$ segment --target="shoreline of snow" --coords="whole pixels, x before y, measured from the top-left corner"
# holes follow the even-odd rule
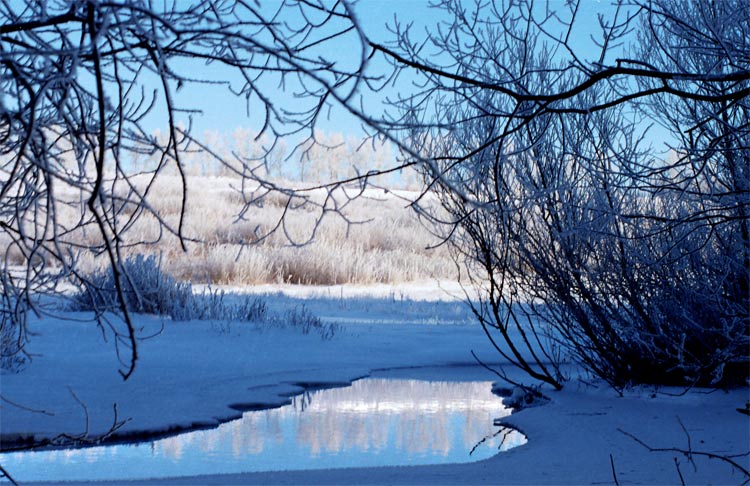
[[[241,416],[242,410],[277,407],[289,402],[289,397],[304,392],[304,385],[349,383],[376,370],[405,367],[476,365],[469,350],[474,349],[487,362],[496,363],[496,356],[490,344],[474,325],[409,323],[386,325],[375,322],[337,323],[338,330],[331,339],[325,340],[315,333],[304,335],[300,330],[291,328],[267,328],[251,323],[208,321],[175,322],[152,316],[139,315],[137,319],[140,335],[154,337],[141,341],[136,371],[129,380],[123,381],[118,372],[122,365],[112,344],[114,336],[92,323],[46,318],[30,321],[30,331],[38,334],[28,347],[36,355],[21,373],[2,375],[3,396],[0,437],[4,445],[53,438],[61,434],[75,435],[86,432],[92,437],[108,434],[114,420],[113,406],[117,404],[118,420],[131,419],[116,431],[121,439],[171,434],[178,430],[215,426]]]
[[[679,484],[681,474],[686,484],[742,484],[748,479],[726,462],[701,456],[697,453],[714,451],[722,455],[748,451],[747,417],[736,412],[732,406],[747,397],[747,388],[713,392],[720,394],[713,396],[704,390],[694,389],[679,397],[664,395],[678,390],[664,390],[655,396],[645,386],[632,390],[619,397],[607,388],[592,389],[573,381],[566,390],[551,393],[551,403],[515,412],[501,421],[527,435],[528,443],[488,459],[472,463],[423,466],[403,466],[267,472],[110,482],[95,482],[91,484],[354,484],[616,484]],[[675,451],[651,452],[620,431],[631,433],[653,447],[669,447],[687,448],[687,439],[680,421],[691,436],[695,466],[682,454]],[[735,460],[746,468],[750,466],[746,455]],[[707,415],[702,407],[715,407],[714,415]]]

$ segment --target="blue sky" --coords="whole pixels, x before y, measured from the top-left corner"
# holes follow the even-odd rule
[[[202,114],[193,116],[194,133],[199,134],[206,130],[229,132],[238,127],[256,128],[261,125],[262,111],[257,103],[247,104],[244,99],[238,98],[227,91],[225,87],[202,85],[186,87],[181,94],[182,103],[202,110]],[[417,35],[423,34],[426,29],[432,29],[445,15],[441,10],[430,8],[428,0],[361,0],[355,4],[357,14],[368,36],[377,41],[386,42],[394,37],[385,27],[387,23],[392,24],[395,16],[403,23],[413,22],[413,32]],[[574,45],[588,57],[596,57],[596,47],[589,38],[597,27],[596,12],[613,13],[609,1],[584,0],[578,20]],[[359,123],[335,108],[327,118],[320,121],[319,127],[328,131],[340,131],[346,134],[360,134]],[[199,76],[209,76],[214,79],[226,79],[236,86],[242,84],[235,74],[212,66],[208,68],[201,66],[201,71],[190,73]],[[341,52],[335,52],[335,56],[356,58],[359,54],[355,47],[341,42]],[[550,9],[567,12],[564,0],[550,0]],[[271,83],[270,90],[289,101],[291,94],[276,91]],[[393,88],[393,92],[411,89],[408,83]],[[544,1],[537,4],[544,6]]]
[[[205,130],[230,131],[238,127],[257,127],[262,123],[261,107],[253,103],[248,106],[244,100],[233,95],[223,86],[196,85],[186,87],[182,96],[183,103],[201,110],[203,114],[192,116],[196,134]],[[425,27],[434,25],[438,22],[441,12],[428,6],[427,0],[384,1],[372,0],[361,0],[356,4],[358,19],[363,23],[366,33],[375,40],[385,42],[391,40],[392,36],[385,27],[387,23],[393,23],[395,14],[401,21],[408,22],[415,21],[415,27],[422,32]],[[320,127],[327,130],[359,134],[358,123],[336,109],[330,113],[330,119],[321,120]],[[233,71],[212,66],[208,69],[200,65],[201,72],[192,72],[198,76],[208,76],[214,79],[223,79],[229,81],[236,88],[242,84],[242,80]],[[342,43],[340,52],[333,53],[336,58],[348,58],[354,63],[359,55],[357,48],[347,43]],[[274,86],[269,83],[269,87],[273,92]],[[288,92],[287,98],[293,96]]]

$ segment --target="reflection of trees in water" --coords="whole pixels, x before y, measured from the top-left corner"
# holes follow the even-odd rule
[[[153,449],[155,454],[178,459],[182,457],[184,451],[188,449],[198,450],[206,454],[223,453],[237,458],[247,455],[259,454],[265,450],[269,444],[281,444],[284,440],[281,423],[282,418],[277,409],[243,414],[241,419],[236,420],[223,424],[215,429],[196,431],[162,439],[153,443]]]
[[[491,393],[490,382],[431,382],[412,380],[365,379],[355,382],[352,386],[312,392],[294,398],[291,405],[277,409],[246,413],[242,419],[225,424],[216,429],[177,436],[159,441],[154,445],[164,455],[178,458],[188,446],[210,454],[222,449],[236,457],[257,454],[274,445],[279,445],[287,438],[286,448],[295,446],[307,448],[313,456],[350,450],[377,453],[389,447],[402,451],[408,456],[437,455],[445,456],[457,447],[468,452],[485,437],[488,445],[499,445],[503,434],[492,437],[497,430],[493,425],[493,419],[509,414],[499,399]],[[505,448],[522,439],[519,435],[505,439]]]
[[[242,419],[229,423],[233,425],[230,434],[232,442],[232,454],[235,458],[247,454],[258,454],[264,450],[266,443],[280,444],[284,440],[280,421],[281,419],[278,414],[264,412],[262,413],[254,413],[244,414]]]
[[[313,393],[302,414],[292,407],[282,412],[286,414],[296,414],[298,418],[297,441],[309,445],[314,455],[322,451],[333,452],[354,449],[377,452],[390,445],[411,455],[434,454],[447,455],[453,447],[463,447],[467,452],[479,440],[492,431],[492,419],[508,414],[497,397],[491,394],[489,383],[428,382],[415,380],[368,379],[357,381],[350,387]]]

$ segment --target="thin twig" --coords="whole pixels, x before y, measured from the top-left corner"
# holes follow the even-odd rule
[[[7,403],[12,406],[34,413],[43,414],[49,416],[56,416],[53,412],[48,411],[39,409],[35,409],[22,405],[11,400],[4,396],[0,395],[0,400]]]
[[[693,459],[692,454],[692,444],[691,437],[687,429],[681,420],[679,416],[675,416],[678,422],[686,436],[687,440],[687,449],[688,453],[687,455],[688,461],[692,464],[694,471],[697,471],[697,467]]]
[[[726,462],[744,474],[750,480],[750,471],[736,462],[730,457],[739,457],[737,456],[726,456],[708,452],[687,450],[674,447],[664,448],[655,448],[650,446],[634,435],[619,428],[617,430],[621,433],[629,437],[651,452],[676,452],[684,455],[689,458],[692,456],[701,456],[720,460]],[[743,454],[741,456],[750,455],[750,450],[748,453]]]
[[[681,482],[681,485],[684,486],[686,484],[683,476],[681,472],[680,466],[677,457],[673,457],[674,463]]]
[[[614,482],[615,486],[620,486],[620,484],[617,477],[615,466],[612,454],[610,453],[609,455],[611,468]]]
[[[485,363],[477,356],[472,349],[470,352],[477,363],[500,378],[504,381],[522,389],[526,392],[534,396],[534,397],[546,400],[551,400],[539,390],[511,379],[506,374],[495,369]]]
[[[80,438],[84,439],[88,438],[90,427],[90,418],[88,409],[84,402],[77,396],[70,386],[67,386],[68,390],[73,397],[76,401],[83,409],[85,417],[85,429],[84,433],[80,435]]]
[[[0,464],[0,473],[2,473],[2,477],[4,477],[8,479],[13,486],[18,486],[18,484],[8,472]]]

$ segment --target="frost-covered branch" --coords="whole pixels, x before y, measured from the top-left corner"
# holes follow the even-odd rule
[[[27,319],[30,312],[45,312],[39,301],[40,294],[56,292],[59,283],[68,282],[86,288],[87,278],[80,266],[80,259],[101,254],[114,274],[124,328],[112,326],[116,341],[130,351],[121,371],[125,380],[134,372],[137,360],[138,337],[123,295],[124,261],[129,250],[171,236],[186,248],[185,222],[189,190],[185,174],[186,157],[197,149],[191,128],[195,107],[180,94],[185,88],[222,85],[254,111],[263,112],[260,136],[269,136],[273,147],[282,136],[295,137],[299,148],[309,143],[333,96],[346,101],[367,81],[365,47],[355,61],[333,57],[327,46],[333,42],[361,43],[347,2],[292,1],[262,5],[247,1],[203,0],[157,4],[146,1],[13,2],[0,1],[0,242],[2,246],[0,316],[3,367],[16,367],[24,358],[28,338]],[[175,172],[181,179],[181,203],[176,215],[165,215],[155,209],[161,180]],[[257,171],[258,159],[242,156],[217,158],[217,163],[228,167],[252,187],[267,181],[267,175]],[[155,220],[160,231],[153,239],[138,232],[138,220]],[[212,70],[227,69],[227,78],[213,77]],[[152,126],[163,127],[164,136],[154,136]]]
[[[435,3],[445,21],[421,35],[405,24],[395,23],[393,44],[371,43],[373,50],[391,62],[395,77],[411,77],[415,89],[391,98],[391,112],[375,125],[407,146],[402,159],[421,168],[427,188],[438,195],[442,206],[432,219],[483,296],[474,311],[501,354],[543,382],[560,383],[555,368],[547,365],[556,346],[618,388],[633,382],[694,384],[743,383],[747,376],[750,339],[750,158],[750,104],[749,12],[743,1],[622,1],[598,17],[597,50],[582,51],[574,38],[584,26],[581,1],[552,6],[526,2],[467,3],[447,0]]]

